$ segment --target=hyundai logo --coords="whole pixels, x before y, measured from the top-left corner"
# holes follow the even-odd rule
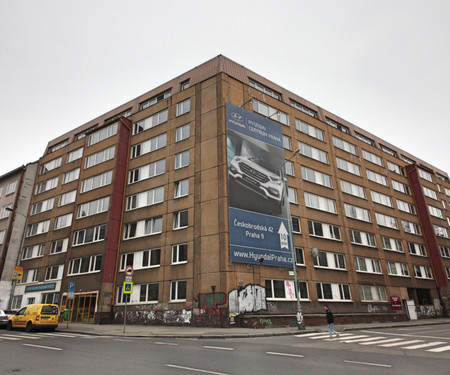
[[[239,114],[235,112],[234,112],[230,115],[232,116],[234,120],[241,122],[243,121],[243,117]]]

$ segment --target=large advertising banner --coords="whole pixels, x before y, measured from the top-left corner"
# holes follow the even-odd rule
[[[227,102],[226,107],[227,135],[227,157],[228,171],[229,205],[230,257],[232,262],[267,265],[271,266],[292,267],[292,256],[289,239],[289,224],[287,216],[287,203],[285,197],[285,186],[281,170],[284,166],[284,155],[281,125],[277,123]]]

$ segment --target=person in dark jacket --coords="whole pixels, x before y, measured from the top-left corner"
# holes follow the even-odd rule
[[[333,333],[337,336],[335,337],[339,337],[339,335],[333,328],[334,321],[334,317],[332,312],[326,304],[324,307],[324,308],[326,312],[327,321],[328,325],[329,335],[330,335],[329,340],[333,339],[332,338]]]

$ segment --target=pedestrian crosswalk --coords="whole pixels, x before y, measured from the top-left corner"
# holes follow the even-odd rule
[[[58,332],[35,332],[30,334],[28,333],[23,333],[18,331],[16,332],[0,332],[0,341],[9,341],[32,340],[40,340],[44,338],[54,338],[58,337],[71,338],[84,338],[88,339],[98,337],[100,336],[95,336],[87,335]]]
[[[312,340],[320,340],[333,341],[348,344],[357,344],[367,346],[374,345],[385,348],[397,348],[411,350],[417,350],[421,349],[429,352],[440,353],[448,351],[450,352],[450,340],[428,341],[419,337],[412,339],[410,334],[408,337],[393,337],[388,334],[385,336],[380,335],[379,331],[373,337],[368,330],[363,333],[342,333],[337,336],[333,336],[332,340],[329,340],[329,333],[322,332],[320,333],[311,333],[296,335],[296,337]]]

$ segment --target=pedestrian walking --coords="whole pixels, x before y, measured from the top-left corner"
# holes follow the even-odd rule
[[[332,338],[333,333],[335,334],[338,339],[339,335],[333,328],[334,321],[334,317],[332,312],[326,304],[324,307],[324,308],[326,312],[327,321],[328,325],[329,335],[330,335],[329,340],[333,339]]]

